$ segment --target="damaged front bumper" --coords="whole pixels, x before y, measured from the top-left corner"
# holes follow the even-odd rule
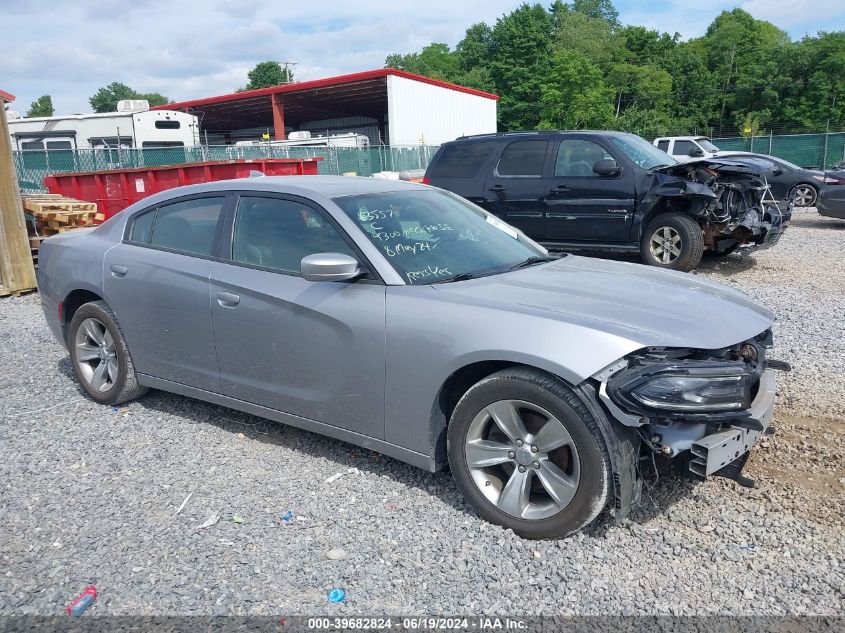
[[[788,364],[765,360],[765,348],[770,345],[770,334],[766,333],[729,350],[720,350],[717,358],[664,358],[655,360],[647,354],[638,358],[626,358],[594,375],[599,400],[610,417],[622,425],[637,430],[645,453],[674,460],[690,477],[703,478],[713,475],[728,477],[743,485],[754,485],[742,475],[742,469],[751,450],[764,434],[771,432],[776,390],[775,370],[789,370]]]
[[[783,203],[783,209],[777,204],[773,202],[766,205],[766,210],[761,214],[758,209],[749,209],[741,220],[730,229],[730,238],[738,244],[738,253],[749,253],[759,250],[764,250],[777,244],[787,228],[792,216],[792,203]]]
[[[689,469],[692,473],[701,477],[710,476],[727,467],[746,455],[770,426],[773,416],[775,400],[776,384],[773,370],[765,370],[761,376],[757,394],[749,410],[749,419],[759,423],[758,428],[751,428],[746,424],[742,426],[731,425],[720,431],[705,436],[691,443],[690,450],[692,457],[689,463]]]

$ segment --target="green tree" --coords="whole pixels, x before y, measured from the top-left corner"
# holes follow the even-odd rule
[[[541,87],[550,69],[550,44],[552,32],[552,20],[550,14],[539,4],[532,5],[524,4],[512,12],[498,19],[491,32],[491,55],[488,67],[499,97],[498,112],[500,127],[507,130],[536,128],[541,120]]]
[[[612,89],[605,85],[600,69],[580,53],[568,51],[561,51],[553,55],[551,62],[551,68],[541,87],[541,118],[538,127],[546,129],[604,128],[613,120]]]
[[[27,117],[51,117],[54,113],[54,109],[51,97],[50,95],[44,95],[33,101],[25,116]]]
[[[458,55],[450,49],[448,45],[443,43],[432,43],[422,49],[421,53],[399,54],[390,55],[386,58],[385,66],[446,81],[454,81],[460,73],[460,67]]]
[[[293,81],[293,72],[287,67],[283,67],[279,62],[273,61],[265,61],[259,63],[250,71],[247,74],[249,80],[245,87],[241,88],[240,91],[257,89],[290,83]]]
[[[590,18],[600,19],[605,21],[615,28],[620,27],[618,11],[610,0],[573,0],[572,7],[572,11],[582,14]]]
[[[116,112],[117,104],[120,100],[140,99],[147,100],[151,106],[164,105],[171,102],[167,97],[158,93],[139,93],[123,83],[115,82],[99,89],[93,96],[89,98],[89,102],[96,113]]]

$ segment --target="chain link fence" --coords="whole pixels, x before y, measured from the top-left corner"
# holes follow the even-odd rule
[[[807,168],[815,168],[826,169],[845,160],[845,132],[830,133],[769,135],[712,139],[713,143],[722,150],[745,151],[771,155]]]
[[[14,152],[14,160],[21,190],[25,193],[39,193],[47,191],[43,184],[44,177],[51,173],[84,172],[118,169],[145,168],[158,166],[213,161],[267,158],[304,158],[323,157],[318,164],[318,173],[332,175],[351,173],[366,176],[383,171],[425,170],[438,147],[434,146],[373,146],[366,148],[342,147],[304,147],[263,144],[250,146],[202,146],[171,148],[163,148],[51,150],[19,150]]]

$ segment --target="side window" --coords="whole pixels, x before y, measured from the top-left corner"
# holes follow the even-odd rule
[[[684,156],[689,155],[690,150],[693,149],[694,146],[692,142],[687,140],[676,140],[673,149],[672,154],[676,156]]]
[[[523,140],[510,143],[503,152],[498,162],[497,171],[500,176],[542,176],[548,142],[544,140]]]
[[[593,166],[597,161],[607,159],[613,160],[613,156],[600,145],[592,141],[584,139],[565,139],[560,142],[556,158],[554,175],[561,177],[599,177],[593,170]]]
[[[454,144],[445,146],[437,160],[432,166],[429,177],[438,178],[471,178],[477,174],[481,166],[495,148],[495,144],[491,142],[458,142]]]
[[[356,254],[334,227],[319,213],[312,208],[296,201],[270,198],[244,196],[239,200],[233,235],[232,252],[233,261],[266,267],[288,273],[300,274],[302,257],[316,253],[333,252],[346,254],[357,258]]]
[[[212,253],[215,231],[226,197],[213,197],[188,200],[159,207],[155,221],[152,228],[151,245],[177,250],[192,254],[210,256]]]
[[[130,233],[130,241],[145,244],[149,243],[156,216],[156,208],[142,214],[136,217],[133,221]]]
[[[669,144],[669,140],[660,140],[657,145],[658,149],[668,153]]]

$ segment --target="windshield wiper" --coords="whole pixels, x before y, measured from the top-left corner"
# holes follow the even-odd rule
[[[518,269],[530,266],[539,263],[555,261],[561,258],[557,256],[532,256],[508,268],[509,271]]]
[[[432,282],[437,284],[442,283],[457,282],[471,279],[476,278],[474,274],[468,272],[464,272],[455,275],[449,278]]]

